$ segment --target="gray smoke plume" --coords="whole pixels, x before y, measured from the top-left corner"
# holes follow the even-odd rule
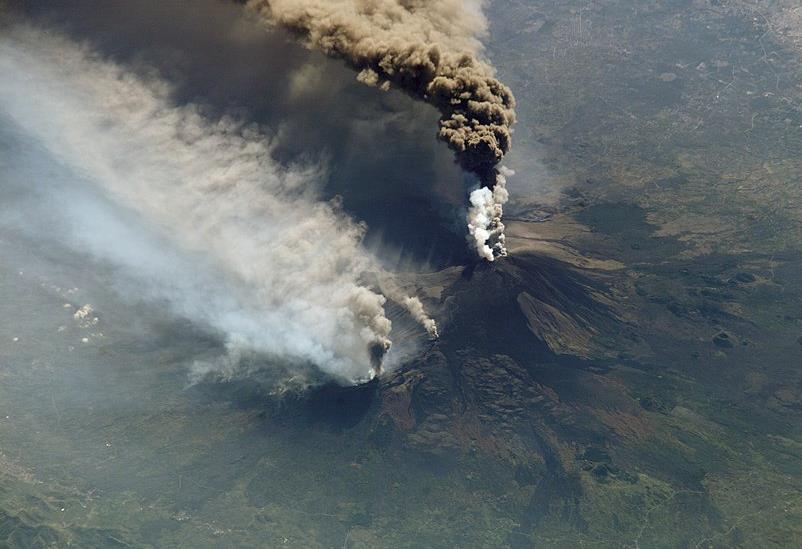
[[[340,58],[357,71],[359,81],[385,89],[393,86],[436,107],[441,113],[439,137],[449,145],[463,168],[477,175],[484,187],[472,195],[469,229],[479,255],[491,261],[497,256],[505,254],[501,210],[508,197],[497,166],[511,146],[511,127],[515,120],[515,101],[510,89],[495,78],[493,68],[480,57],[482,46],[478,39],[487,29],[481,12],[482,2],[478,0],[250,0],[249,7],[264,16],[267,21],[281,26],[301,37],[308,45],[333,57]]]
[[[423,327],[431,339],[439,339],[439,331],[436,321],[427,313],[423,304],[418,297],[409,295],[397,284],[392,276],[386,273],[381,272],[377,272],[377,283],[383,295],[387,297],[403,307],[417,323]]]
[[[223,333],[233,353],[254,351],[279,360],[313,364],[341,379],[353,381],[367,377],[369,363],[378,374],[390,345],[391,322],[384,314],[385,297],[361,283],[362,274],[376,269],[375,261],[360,244],[366,228],[343,214],[338,204],[319,200],[317,193],[326,168],[318,163],[283,167],[271,160],[271,151],[278,143],[259,128],[230,117],[208,119],[196,105],[176,106],[171,100],[170,85],[157,76],[143,77],[54,32],[45,32],[20,23],[0,27],[0,113],[23,139],[35,143],[41,155],[24,162],[28,174],[10,195],[38,192],[42,196],[30,201],[48,213],[31,217],[0,208],[0,222],[57,241],[78,254],[92,256],[120,273],[120,287],[134,298],[165,302],[178,314]],[[58,168],[46,172],[42,158],[51,158]]]

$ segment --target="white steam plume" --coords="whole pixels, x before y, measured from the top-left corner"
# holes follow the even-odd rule
[[[494,69],[482,56],[481,36],[487,32],[487,23],[482,13],[483,0],[249,0],[248,5],[271,23],[280,25],[299,36],[309,46],[344,61],[358,72],[358,80],[385,90],[392,86],[437,108],[441,114],[439,136],[454,152],[460,165],[477,176],[484,187],[472,195],[469,222],[470,237],[479,255],[489,260],[505,254],[501,206],[508,200],[504,174],[499,174],[497,166],[511,146],[512,125],[515,121],[515,101],[511,90],[496,78]]]
[[[473,240],[478,254],[489,261],[494,261],[496,257],[502,257],[507,255],[504,231],[505,227],[502,221],[503,211],[503,206],[509,199],[509,194],[506,188],[506,176],[515,175],[513,171],[502,166],[496,177],[496,184],[493,188],[483,187],[472,192],[470,196],[470,205],[468,213],[468,223],[469,235]]]
[[[169,99],[169,87],[157,78],[142,79],[64,38],[22,25],[3,26],[0,38],[0,109],[63,166],[59,214],[70,230],[58,237],[82,252],[87,252],[115,266],[133,285],[128,292],[139,297],[167,301],[176,313],[225,333],[230,346],[269,355],[276,359],[314,365],[335,376],[351,381],[367,377],[370,364],[377,373],[390,344],[391,324],[383,312],[385,298],[359,283],[361,275],[375,266],[360,244],[365,229],[339,212],[335,205],[319,202],[314,192],[321,175],[319,167],[282,168],[271,161],[272,142],[258,129],[228,118],[208,121],[195,106],[176,107]]]

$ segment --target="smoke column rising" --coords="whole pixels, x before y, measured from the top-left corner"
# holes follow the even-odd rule
[[[454,151],[461,166],[476,175],[484,186],[470,197],[469,232],[478,254],[491,261],[496,257],[505,255],[504,226],[501,220],[503,205],[508,199],[505,176],[496,168],[511,146],[511,127],[515,120],[515,101],[509,88],[495,78],[493,68],[480,57],[482,46],[478,38],[486,32],[486,22],[482,14],[482,2],[477,0],[251,0],[248,5],[266,18],[300,36],[308,45],[334,57],[341,58],[358,72],[358,80],[385,89],[394,86],[435,106],[441,113],[439,136]]]
[[[438,339],[440,336],[438,327],[436,321],[428,315],[423,304],[419,298],[414,296],[409,296],[395,281],[392,277],[385,273],[377,273],[377,282],[382,294],[403,307],[418,324],[425,329],[431,339]]]
[[[68,40],[23,25],[3,26],[0,43],[0,107],[11,120],[64,166],[61,177],[72,182],[63,188],[60,212],[70,230],[59,237],[79,252],[88,252],[124,272],[131,295],[168,302],[173,311],[224,333],[231,348],[264,353],[277,359],[315,365],[339,378],[353,381],[367,376],[369,363],[377,372],[390,345],[391,324],[384,313],[385,298],[359,282],[362,276],[376,267],[360,244],[365,227],[350,220],[333,204],[317,201],[316,192],[324,168],[312,164],[285,169],[271,161],[270,149],[276,144],[258,129],[229,118],[208,120],[192,105],[177,108],[169,100],[169,86],[157,78],[144,79]]]

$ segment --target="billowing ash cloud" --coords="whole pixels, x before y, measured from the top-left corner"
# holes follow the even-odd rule
[[[272,150],[280,144],[261,129],[231,117],[207,118],[195,104],[175,105],[169,84],[157,76],[140,76],[53,32],[45,32],[23,25],[8,25],[0,34],[0,112],[24,138],[36,143],[59,168],[38,174],[38,160],[24,161],[31,174],[18,192],[38,191],[37,208],[51,201],[50,217],[37,228],[82,254],[89,254],[121,271],[124,289],[134,297],[165,301],[175,312],[224,333],[235,354],[243,349],[285,361],[313,364],[342,379],[355,380],[367,376],[370,364],[377,372],[390,346],[391,323],[384,314],[385,297],[363,284],[364,275],[378,270],[372,257],[360,246],[365,228],[344,214],[336,202],[320,201],[318,194],[325,167],[315,162],[282,166],[273,160]],[[433,325],[414,297],[402,302],[431,331]],[[35,221],[10,216],[5,224],[36,225]]]
[[[455,153],[460,164],[478,177],[485,187],[472,194],[469,230],[478,253],[489,260],[505,253],[501,208],[507,200],[504,177],[498,175],[497,166],[511,145],[511,127],[515,120],[515,101],[509,88],[495,78],[493,68],[480,58],[481,45],[477,38],[486,30],[480,1],[471,0],[252,0],[247,4],[267,19],[299,35],[312,47],[343,60],[357,71],[359,81],[385,89],[393,86],[436,107],[441,113],[439,136]]]

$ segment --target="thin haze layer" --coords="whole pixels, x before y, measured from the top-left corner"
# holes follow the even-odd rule
[[[490,260],[505,253],[501,207],[508,198],[506,192],[486,192],[504,186],[504,179],[499,177],[497,166],[511,146],[511,127],[515,120],[515,101],[509,88],[495,78],[493,68],[480,57],[482,46],[478,39],[487,29],[481,10],[482,2],[471,0],[252,0],[248,5],[267,19],[301,36],[312,47],[344,60],[358,72],[359,81],[385,89],[394,86],[435,106],[441,113],[439,136],[455,153],[460,165],[477,176],[487,189],[472,197],[469,228],[479,254]]]

